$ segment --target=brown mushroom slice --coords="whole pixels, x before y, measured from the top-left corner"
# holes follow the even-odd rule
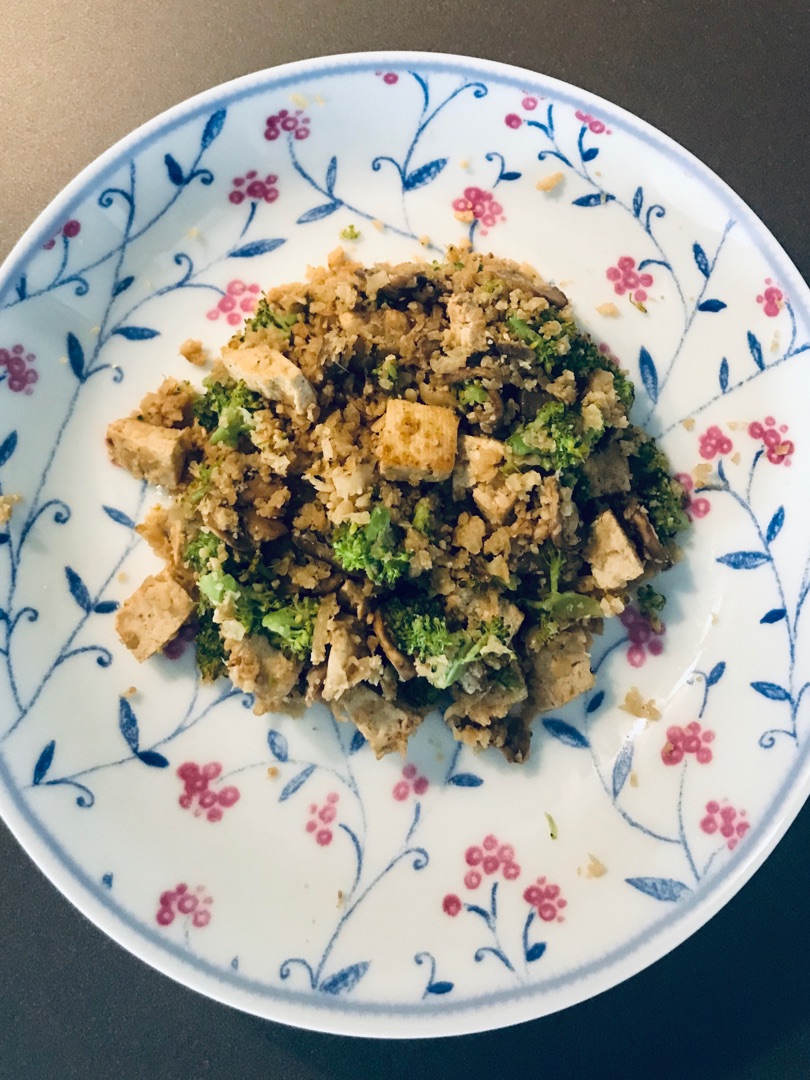
[[[242,517],[246,532],[254,542],[259,543],[268,542],[277,539],[288,531],[287,526],[281,521],[277,519],[270,519],[262,516],[255,510],[251,508],[244,511]]]
[[[565,294],[557,287],[550,285],[534,286],[535,293],[544,298],[553,306],[561,309],[567,306],[569,302]]]
[[[396,671],[401,681],[407,681],[415,677],[416,673],[414,665],[408,657],[398,649],[393,640],[380,608],[374,612],[372,623],[374,632],[378,639],[382,650],[388,660]]]
[[[667,567],[671,565],[672,561],[670,554],[661,542],[655,529],[650,520],[647,509],[634,499],[626,507],[623,515],[634,533],[641,547],[643,557],[657,565]]]

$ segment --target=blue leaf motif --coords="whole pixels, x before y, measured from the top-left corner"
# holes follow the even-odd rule
[[[543,720],[543,726],[551,735],[568,746],[579,748],[588,748],[590,744],[586,736],[573,726],[558,718],[548,718]]]
[[[297,220],[296,224],[306,224],[320,220],[332,214],[342,206],[342,202],[338,200],[333,200],[331,202],[319,205],[302,214]]]
[[[455,786],[471,788],[481,786],[483,782],[482,778],[472,773],[456,773],[449,778],[448,783]]]
[[[91,609],[92,605],[90,594],[80,576],[71,567],[65,567],[65,572],[70,592],[73,598],[82,610],[89,613]]]
[[[13,454],[16,449],[18,442],[17,430],[14,430],[5,438],[0,446],[0,467],[6,464]]]
[[[139,734],[138,721],[132,708],[126,698],[120,696],[119,701],[119,729],[131,751],[137,755],[139,743]]]
[[[0,546],[1,546],[10,542],[10,536],[8,532],[0,533]]]
[[[239,964],[238,956],[234,956],[231,961],[230,965],[233,970],[238,970]]]
[[[71,331],[67,335],[67,350],[68,358],[71,369],[76,377],[80,382],[84,380],[84,374],[85,360],[83,348],[75,335]]]
[[[101,879],[102,884],[106,889],[111,889],[113,884],[113,874],[109,872],[103,875]]]
[[[587,207],[593,207],[605,204],[610,201],[614,200],[615,196],[605,193],[592,193],[573,200],[572,205]]]
[[[698,268],[704,277],[708,278],[711,272],[708,258],[703,248],[698,242],[693,245],[693,255]]]
[[[764,370],[765,366],[762,347],[757,337],[749,330],[747,334],[748,347],[755,364],[760,370]]]
[[[717,471],[720,478],[724,485],[728,483],[726,475],[725,469],[722,458],[719,458],[717,464]]]
[[[332,195],[336,181],[337,171],[337,160],[336,156],[332,156],[327,170],[326,179],[326,187],[329,194]]]
[[[612,787],[614,799],[618,797],[622,790],[630,773],[632,767],[634,747],[632,741],[628,739],[624,741],[615,761],[612,776]]]
[[[256,240],[230,252],[228,257],[235,258],[247,258],[254,257],[269,253],[275,250],[283,244],[285,240],[280,238]]]
[[[750,684],[755,691],[764,697],[776,701],[791,701],[791,697],[787,690],[776,684],[765,681],[757,681]]]
[[[181,167],[174,157],[170,153],[165,153],[164,160],[170,181],[176,186],[181,187],[185,184],[185,178]]]
[[[277,760],[285,763],[288,759],[288,744],[284,735],[280,732],[274,729],[270,729],[267,736],[267,740],[270,751]]]
[[[760,624],[772,624],[783,620],[786,616],[786,611],[783,607],[769,610],[760,620]]]
[[[598,709],[603,703],[605,696],[605,692],[601,690],[591,697],[586,707],[586,714],[590,714]]]
[[[322,982],[318,988],[321,992],[334,995],[351,991],[365,974],[371,962],[365,961],[354,964],[342,969]]]
[[[640,216],[643,205],[643,189],[640,185],[636,190],[634,194],[632,206],[634,216],[637,218]]]
[[[118,296],[128,289],[134,282],[134,276],[130,275],[120,280],[115,286],[112,291],[112,297],[114,298]]]
[[[349,755],[352,755],[356,753],[365,745],[367,740],[361,731],[357,730],[353,735],[349,747]]]
[[[134,326],[117,327],[112,333],[131,341],[139,341],[148,340],[159,336],[160,332],[151,328]]]
[[[447,163],[448,158],[441,158],[429,162],[421,166],[413,171],[404,178],[403,187],[404,191],[411,191],[423,186],[433,181],[443,170]]]
[[[708,299],[701,302],[698,306],[698,311],[705,312],[719,312],[727,307],[726,303],[716,299]]]
[[[727,358],[722,358],[719,370],[719,384],[722,392],[724,393],[728,390],[729,374],[729,367]]]
[[[710,687],[717,684],[724,675],[726,667],[726,662],[720,661],[713,667],[706,678],[706,685]]]
[[[312,774],[317,766],[310,764],[293,777],[284,787],[279,797],[279,802],[285,801],[298,791]]]
[[[117,610],[119,606],[118,601],[112,600],[105,601],[100,601],[93,606],[93,612],[97,614],[108,614]]]
[[[733,569],[753,569],[758,567],[764,563],[771,561],[769,556],[765,553],[753,551],[736,551],[728,554],[724,556],[718,557],[716,561]]]
[[[658,379],[656,367],[652,358],[648,350],[643,345],[640,350],[639,361],[639,366],[642,382],[653,404],[657,403],[658,397]]]
[[[545,942],[537,942],[530,946],[525,953],[525,958],[527,962],[531,963],[541,958],[545,953],[547,946]]]
[[[684,883],[674,879],[651,877],[637,877],[625,879],[627,883],[639,891],[657,900],[662,901],[676,902],[692,890]]]
[[[598,156],[600,150],[596,147],[591,147],[582,150],[581,158],[583,162],[589,162]]]
[[[20,301],[26,300],[27,294],[27,278],[25,274],[22,274],[18,282],[16,288],[17,295]]]
[[[508,171],[501,174],[499,178],[502,181],[514,181],[519,179],[522,175],[522,173],[517,171]]]
[[[135,527],[134,521],[127,515],[123,512],[115,508],[103,504],[102,508],[107,515],[115,522],[131,529]]]
[[[156,768],[166,768],[169,764],[168,760],[158,752],[150,750],[139,751],[135,754],[141,762],[148,766]]]
[[[43,749],[35,765],[33,774],[32,783],[35,786],[40,784],[49,770],[54,756],[55,746],[55,740],[51,740]]]
[[[785,511],[783,506],[780,506],[774,514],[769,523],[766,534],[766,539],[769,544],[773,542],[779,534],[785,522]]]
[[[218,137],[222,130],[226,118],[227,112],[225,108],[220,108],[211,115],[207,121],[201,139],[201,150],[207,149],[214,140]]]
[[[435,995],[443,995],[452,991],[454,987],[454,983],[447,981],[438,981],[429,984],[426,989],[426,992]]]

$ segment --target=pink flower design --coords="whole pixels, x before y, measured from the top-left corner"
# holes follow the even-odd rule
[[[696,518],[700,519],[706,516],[711,510],[711,505],[708,499],[702,496],[694,498],[692,493],[694,489],[694,482],[691,476],[685,473],[677,473],[674,478],[679,481],[687,494],[687,501],[684,509],[690,521]]]
[[[667,765],[678,765],[683,759],[686,754],[693,754],[699,764],[707,764],[712,761],[713,754],[709,745],[715,738],[714,732],[710,730],[702,730],[700,724],[695,721],[687,725],[685,729],[679,726],[672,726],[667,729],[666,736],[666,741],[661,751],[662,761]]]
[[[9,389],[16,393],[23,392],[28,395],[33,394],[33,385],[39,380],[39,373],[31,366],[36,359],[35,353],[27,353],[22,344],[17,343],[9,348],[0,348],[0,382],[5,381]]]
[[[316,843],[321,846],[327,846],[332,842],[333,836],[332,829],[328,827],[334,822],[337,816],[337,804],[339,800],[339,794],[333,791],[328,794],[323,804],[319,806],[316,802],[309,805],[309,811],[310,817],[306,824],[306,832],[313,834]]]
[[[661,639],[667,629],[662,622],[657,629],[653,629],[648,619],[634,606],[630,605],[621,613],[620,620],[627,630],[630,643],[626,654],[629,663],[634,667],[639,668],[645,663],[648,653],[652,656],[659,656],[663,651],[663,643]]]
[[[604,122],[581,110],[575,111],[575,117],[589,128],[593,134],[604,134],[608,135],[613,134],[611,130],[607,128]]]
[[[464,863],[467,868],[464,874],[463,883],[467,889],[473,891],[478,889],[485,877],[495,875],[500,871],[505,881],[514,881],[520,876],[521,868],[517,861],[514,847],[507,843],[502,843],[492,834],[487,834],[479,844],[469,846],[464,853]],[[441,905],[446,914],[453,916],[457,915],[461,909],[461,901],[456,894],[446,894]]]
[[[489,228],[493,227],[500,219],[501,223],[506,220],[503,214],[503,207],[495,199],[493,193],[474,186],[470,186],[464,189],[463,196],[454,200],[451,207],[457,214],[470,215],[482,225],[481,235],[485,237]]]
[[[172,924],[178,916],[184,916],[187,926],[189,922],[198,929],[207,926],[211,919],[210,906],[213,902],[213,898],[206,894],[204,886],[198,885],[192,892],[187,884],[180,882],[174,889],[165,891],[160,896],[156,920],[159,925],[166,927]]]
[[[778,316],[784,304],[784,295],[780,289],[774,285],[771,278],[766,278],[764,291],[756,297],[757,303],[762,305],[764,314],[769,317],[774,317]]]
[[[716,425],[711,425],[699,438],[699,450],[701,457],[709,461],[716,456],[730,453],[733,448],[732,440]]]
[[[505,116],[505,122],[506,126],[512,129],[516,129],[520,127],[523,122],[520,116],[514,113],[510,113]]]
[[[70,219],[64,224],[56,235],[44,243],[43,248],[50,251],[55,245],[59,233],[69,240],[75,238],[81,230],[81,225],[79,221],[75,219]]]
[[[248,284],[239,279],[234,279],[227,284],[225,296],[221,297],[216,306],[205,313],[208,319],[214,321],[223,316],[229,324],[235,326],[240,324],[246,317],[254,312],[261,290],[260,285],[256,283]]]
[[[265,138],[270,141],[274,141],[280,137],[283,132],[288,133],[297,140],[304,140],[310,135],[309,118],[304,115],[302,110],[298,109],[291,113],[286,109],[282,109],[277,113],[266,118]]]
[[[548,922],[556,921],[560,923],[564,921],[562,910],[567,906],[567,902],[561,894],[561,890],[559,885],[547,882],[545,876],[540,876],[524,890],[523,897],[530,906],[534,907],[541,920]]]
[[[250,170],[243,176],[237,176],[232,180],[233,187],[228,197],[230,202],[237,205],[243,202],[246,198],[257,202],[263,200],[267,203],[271,203],[277,200],[279,193],[278,188],[274,185],[278,184],[278,176],[274,174],[266,174],[264,180],[260,178],[256,170]]]
[[[617,356],[613,354],[610,348],[606,343],[603,342],[598,345],[598,351],[609,360],[613,363],[618,366],[620,362]]]
[[[375,73],[378,77],[382,77],[384,83],[388,85],[393,85],[397,83],[399,79],[398,73],[392,72],[388,72],[376,71]]]
[[[429,782],[425,776],[419,774],[415,764],[406,764],[401,771],[403,779],[397,782],[393,789],[393,798],[398,801],[404,801],[412,792],[418,796],[423,795],[429,787]]]
[[[646,272],[640,273],[636,268],[636,260],[629,256],[622,256],[617,260],[617,264],[608,268],[606,272],[607,279],[613,283],[614,291],[617,295],[629,294],[631,299],[637,303],[643,303],[648,297],[646,290],[652,286],[654,281],[652,275]]]
[[[749,829],[751,824],[746,818],[746,811],[742,809],[738,811],[732,806],[727,804],[721,805],[717,800],[712,800],[706,803],[706,816],[701,820],[700,825],[702,831],[709,835],[719,833],[727,842],[727,850],[733,850]]]
[[[749,424],[748,432],[751,437],[763,443],[767,460],[773,464],[778,465],[783,463],[787,466],[791,465],[795,447],[793,441],[785,437],[789,429],[785,424],[777,425],[775,418],[767,415],[762,422],[756,421]]]
[[[190,642],[194,640],[196,633],[196,627],[192,624],[187,624],[181,628],[176,637],[169,642],[163,648],[162,653],[167,659],[174,660],[179,659],[185,652]]]
[[[198,817],[205,813],[207,820],[211,822],[220,821],[225,810],[234,805],[240,799],[240,791],[234,786],[230,785],[222,787],[216,792],[208,786],[221,775],[222,767],[219,762],[212,762],[201,766],[191,761],[182,764],[177,770],[178,777],[183,780],[185,790],[179,798],[179,805],[184,809],[193,809],[194,816]]]
[[[524,109],[528,111],[534,111],[537,107],[538,103],[538,99],[535,95],[526,94],[523,98],[521,104]]]

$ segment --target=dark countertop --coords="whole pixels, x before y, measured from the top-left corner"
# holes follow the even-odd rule
[[[569,3],[406,0],[396,7],[367,0],[322,0],[321,5],[237,0],[145,0],[129,6],[95,0],[4,0],[0,53],[0,257],[74,174],[132,128],[193,93],[252,70],[317,54],[380,48],[427,49],[484,56],[539,70],[603,95],[659,127],[707,163],[755,210],[809,279],[810,233],[806,224],[810,7],[806,0],[786,0],[774,7],[747,0],[573,0]],[[631,981],[584,1004],[519,1028],[449,1040],[372,1042],[298,1031],[240,1014],[176,985],[121,950],[75,911],[38,871],[0,823],[0,1080],[59,1077],[63,1080],[283,1077],[287,1080],[369,1077],[504,1077],[752,1080],[810,1078],[810,940],[801,907],[810,893],[810,808],[806,808],[764,867],[726,908],[685,944]]]

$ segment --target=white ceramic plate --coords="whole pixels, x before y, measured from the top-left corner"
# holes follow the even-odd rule
[[[485,1029],[539,1016],[613,986],[678,944],[717,911],[761,863],[800,808],[808,789],[807,649],[801,613],[808,590],[807,427],[808,291],[784,253],[750,211],[707,169],[658,132],[609,103],[543,76],[481,61],[433,55],[383,54],[325,58],[259,73],[202,94],[142,127],[83,172],[29,229],[0,274],[0,477],[3,493],[22,495],[0,546],[0,809],[21,842],[59,888],[99,926],[146,962],[207,995],[263,1016],[311,1028],[379,1036],[424,1036]],[[363,742],[319,710],[301,720],[256,718],[228,686],[199,687],[190,653],[138,665],[116,640],[111,612],[156,563],[131,530],[147,504],[139,485],[107,462],[103,437],[108,420],[128,413],[164,373],[196,374],[176,353],[180,341],[196,335],[215,351],[265,286],[301,277],[308,263],[321,263],[350,223],[362,234],[350,247],[365,262],[431,254],[465,234],[497,254],[528,260],[573,297],[579,321],[630,369],[639,389],[637,417],[662,437],[676,469],[689,477],[694,522],[683,562],[665,577],[666,630],[657,636],[637,619],[616,620],[597,644],[595,691],[537,724],[531,761],[523,768],[458,749],[438,719],[419,730],[407,761],[375,759]],[[633,688],[661,719],[641,719],[621,707]]]

